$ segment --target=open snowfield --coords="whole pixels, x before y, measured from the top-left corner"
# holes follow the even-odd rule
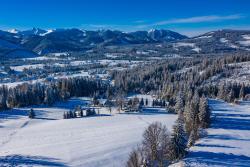
[[[88,102],[88,99],[72,99],[66,103],[59,103],[52,107],[40,106],[34,108],[38,118],[31,120],[27,118],[27,112],[28,108],[17,109],[0,113],[0,166],[71,166],[98,167],[102,166],[111,167],[120,167],[124,165],[131,150],[141,142],[144,129],[151,123],[155,121],[159,121],[165,124],[171,130],[177,115],[162,113],[150,113],[118,114],[113,110],[110,116],[106,109],[100,110],[101,115],[93,117],[62,120],[62,116],[63,112],[73,108],[77,104],[83,105]]]
[[[221,101],[215,100],[210,100],[210,105],[213,111],[212,110],[213,121],[211,127],[207,132],[207,136],[198,141],[195,146],[191,148],[190,153],[184,161],[185,166],[197,167],[216,166],[239,167],[250,167],[250,102],[243,102],[239,105],[234,105],[226,103]]]

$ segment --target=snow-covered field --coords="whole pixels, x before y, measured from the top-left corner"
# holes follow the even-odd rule
[[[179,47],[191,47],[193,51],[197,52],[198,54],[201,50],[201,48],[197,47],[195,43],[181,42],[177,42],[179,43],[175,43],[173,46],[174,48],[178,50]]]
[[[30,108],[21,108],[0,113],[0,166],[69,166],[100,167],[98,166],[117,167],[124,166],[129,153],[135,146],[141,142],[144,129],[152,122],[159,121],[165,124],[171,130],[177,116],[163,113],[148,113],[118,114],[113,110],[111,115],[104,109],[100,110],[101,115],[93,117],[62,120],[62,113],[71,109],[78,105],[84,105],[89,99],[77,99],[72,99],[66,103],[59,103],[52,107],[40,106],[34,108],[37,118],[32,120],[27,118],[27,112]]]
[[[250,102],[243,102],[239,105],[234,105],[226,103],[221,101],[215,100],[210,100],[210,105],[213,111],[213,121],[211,127],[207,132],[207,136],[198,141],[195,146],[191,148],[190,153],[184,160],[185,166],[199,167],[214,166],[240,167],[250,167]]]

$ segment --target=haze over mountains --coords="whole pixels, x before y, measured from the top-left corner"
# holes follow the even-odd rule
[[[8,31],[0,31],[0,57],[13,58],[34,57],[45,54],[63,52],[73,52],[86,51],[96,47],[115,46],[122,46],[144,44],[149,44],[153,47],[163,44],[167,53],[172,54],[197,54],[218,53],[242,51],[250,51],[250,31],[246,30],[221,30],[209,32],[199,36],[190,38],[184,35],[168,30],[161,30],[139,31],[124,33],[126,32],[118,31],[106,30],[90,31],[78,29],[66,29],[44,30],[38,28],[34,28],[30,30],[20,31],[15,29]]]

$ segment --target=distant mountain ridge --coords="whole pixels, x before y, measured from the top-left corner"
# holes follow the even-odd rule
[[[184,39],[188,37],[172,31],[166,30],[143,31],[131,32],[127,33],[120,31],[105,30],[91,31],[84,30],[78,29],[66,29],[44,30],[37,28],[32,28],[34,29],[23,31],[15,30],[15,29],[5,33],[5,35],[0,34],[0,38],[4,40],[18,44],[26,49],[31,50],[38,54],[44,54],[54,52],[77,51],[81,51],[97,45],[101,45],[105,46],[112,45],[139,44],[150,43],[162,42],[166,42]],[[6,36],[10,36],[7,39]]]
[[[195,37],[182,40],[182,44],[183,43],[189,44],[189,46],[193,45],[193,49],[197,48],[196,49],[197,52],[206,54],[211,53],[225,53],[239,51],[250,51],[250,30],[234,30],[226,29],[224,30],[212,31]]]
[[[8,53],[21,53],[16,50],[22,50],[22,56],[16,55],[16,57],[21,57],[27,52],[28,57],[60,52],[67,52],[84,51],[99,46],[118,46],[138,44],[157,44],[162,43],[168,46],[165,50],[169,53],[184,53],[188,54],[199,53],[206,53],[229,52],[240,50],[246,51],[250,51],[250,31],[244,30],[221,30],[209,32],[195,37],[189,38],[186,36],[170,30],[159,30],[155,29],[148,31],[125,32],[114,30],[99,30],[95,31],[78,29],[74,28],[70,29],[63,29],[45,30],[37,28],[32,28],[34,29],[22,31],[14,29],[9,31],[0,31],[0,56],[8,56]]]

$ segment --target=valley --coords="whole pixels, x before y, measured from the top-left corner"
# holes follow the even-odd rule
[[[247,166],[249,160],[247,148],[242,152],[238,151],[248,144],[248,129],[235,129],[234,123],[247,126],[250,95],[250,66],[249,39],[250,31],[236,30],[223,30],[213,31],[194,37],[188,37],[169,30],[157,30],[130,32],[113,31],[109,30],[87,31],[79,29],[43,30],[35,29],[24,31],[1,31],[0,36],[0,48],[1,52],[0,75],[0,166],[84,166],[88,167],[111,166],[127,166],[135,160],[142,164],[162,163],[166,166],[227,166],[231,163],[230,158],[240,160],[234,165]],[[158,142],[156,152],[151,152],[147,142]],[[147,136],[153,127],[160,133]],[[214,156],[227,159],[222,164]],[[234,133],[245,134],[237,137]],[[225,145],[220,144],[221,140],[225,140]],[[154,153],[157,158],[150,159]],[[182,153],[173,151],[181,149]],[[155,137],[152,141],[149,137]]]

